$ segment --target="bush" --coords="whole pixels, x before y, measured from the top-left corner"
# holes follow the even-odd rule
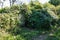
[[[8,30],[13,31],[13,29],[17,27],[17,26],[20,27],[21,26],[23,22],[21,18],[23,17],[21,15],[19,18],[18,14],[8,13],[2,13],[4,14],[0,14],[0,28],[2,28],[8,31]]]
[[[24,26],[24,17],[20,12],[19,14],[20,7],[18,6],[12,5],[14,6],[12,6],[9,8],[7,7],[0,9],[0,28],[6,30],[4,31],[12,32],[10,33],[14,32],[16,34],[17,31],[20,32],[18,31],[23,24]]]
[[[52,22],[52,18],[48,13],[47,11],[42,11],[38,12],[38,11],[33,12],[32,10],[32,13],[27,20],[27,26],[30,27],[40,29],[44,28],[45,29],[49,29],[50,27],[50,23]]]
[[[30,10],[29,8],[30,12],[26,12],[29,13],[27,15],[29,16],[27,16],[25,25],[28,27],[32,28],[43,29],[49,29],[51,26],[50,25],[54,18],[52,16],[50,12],[48,12],[48,9],[44,8],[42,7],[44,6],[36,5],[34,3],[34,6],[30,6]],[[51,11],[50,9],[49,11]],[[38,7],[38,8],[37,9],[37,7]],[[54,14],[54,13],[53,12],[53,14]]]
[[[50,25],[52,25],[51,23],[53,22],[53,25],[58,18],[58,16],[55,14],[55,6],[52,5],[51,6],[53,6],[53,7],[49,7],[50,4],[46,4],[43,8],[43,5],[41,5],[39,2],[36,2],[36,3],[32,2],[30,5],[25,5],[25,4],[21,5],[20,12],[25,17],[25,26],[30,28],[37,28],[37,29],[42,29],[43,28],[43,29],[49,29],[51,27]],[[54,9],[52,10],[52,8]],[[32,5],[32,4],[34,4]],[[53,16],[53,15],[55,15]],[[47,6],[46,5],[47,5]],[[45,6],[46,6],[46,7]],[[49,9],[48,9],[49,8]],[[54,11],[53,10],[54,10]]]

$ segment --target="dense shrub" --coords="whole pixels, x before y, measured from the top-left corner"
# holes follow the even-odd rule
[[[42,5],[34,4],[34,6],[31,5],[30,8],[30,13],[28,12],[27,16],[28,14],[28,16],[26,20],[26,24],[24,25],[28,25],[26,26],[32,28],[36,28],[43,29],[41,28],[47,29],[48,28],[49,30],[50,26],[51,21],[52,23],[53,17],[51,16],[51,12],[50,14],[46,8],[42,8],[44,7]],[[54,13],[53,12],[53,14],[54,14]]]
[[[55,23],[58,18],[58,16],[56,14],[55,6],[52,5],[48,3],[47,4],[44,4],[44,6],[37,1],[37,2],[31,2],[29,5],[25,5],[25,4],[20,5],[20,7],[19,6],[14,5],[9,8],[3,8],[3,9],[1,9],[0,13],[3,13],[3,14],[0,14],[1,15],[1,18],[0,19],[1,19],[0,26],[1,26],[1,28],[6,28],[7,29],[16,27],[17,25],[20,25],[23,24],[23,26],[30,27],[30,28],[37,28],[38,29],[38,28],[41,29],[41,28],[48,29],[51,27],[51,25],[53,25],[54,24],[55,25]],[[24,24],[25,24],[25,25]],[[3,26],[3,27],[2,27]],[[6,26],[7,26],[7,27]]]
[[[50,22],[51,23],[53,19],[49,13],[48,14],[47,10],[43,10],[39,12],[38,11],[34,11],[34,13],[32,10],[32,13],[29,17],[27,21],[27,26],[29,27],[43,29],[41,28],[47,29],[48,28],[49,30],[50,26]],[[36,9],[35,8],[35,10],[36,10]]]
[[[32,38],[32,36],[36,35],[36,33],[39,33],[40,34],[39,32],[40,30],[38,31],[35,30],[36,31],[28,29],[28,28],[32,28],[32,29],[41,29],[41,30],[48,30],[52,28],[53,30],[52,31],[56,31],[57,28],[58,28],[58,25],[60,27],[60,13],[59,12],[60,12],[60,6],[56,6],[56,7],[53,5],[49,3],[47,3],[43,5],[37,1],[32,2],[32,1],[27,5],[26,4],[21,4],[20,6],[19,5],[13,5],[11,7],[7,7],[0,9],[0,28],[2,30],[3,29],[3,31],[0,32],[2,38],[0,38],[1,40],[4,40],[5,39],[5,40],[15,40],[16,39],[16,40],[25,40],[25,37],[27,40],[32,40],[30,38]],[[55,40],[55,38],[56,38],[56,40],[58,40],[56,37],[56,36],[59,38],[60,34],[59,33],[60,30],[57,30],[57,32],[54,34],[55,35],[55,37],[53,37],[54,39],[51,40]],[[6,37],[2,35],[3,32],[5,35],[11,33],[11,34],[14,34],[10,36],[9,34],[7,37]],[[48,40],[52,39],[49,37],[49,39]],[[7,33],[5,34],[5,32]],[[28,28],[25,28],[28,27]],[[23,26],[25,26],[23,27]],[[35,33],[35,32],[37,32]],[[45,33],[45,32],[44,32]],[[11,38],[11,39],[10,39]]]
[[[7,14],[0,14],[0,20],[1,18],[0,23],[0,27],[2,28],[6,28],[7,26],[7,29],[10,25],[10,16]]]
[[[42,5],[38,2],[32,2],[28,5],[24,5],[26,4],[21,5],[20,12],[25,18],[25,25],[26,27],[35,28],[39,29],[38,28],[40,29],[44,28],[45,29],[49,29],[51,26],[50,25],[53,25],[56,21],[58,18],[58,17],[55,12],[55,6],[54,6],[50,4],[49,3],[44,5],[44,8],[43,5]],[[47,6],[46,7],[46,5],[47,5]],[[53,7],[50,7],[51,6]],[[52,10],[52,8],[53,8],[53,9]],[[53,24],[51,24],[51,23],[52,23]]]
[[[0,28],[5,30],[6,31],[11,32],[9,33],[19,34],[16,32],[20,32],[17,30],[20,30],[20,28],[23,24],[24,26],[24,17],[20,12],[19,14],[20,6],[16,6],[14,5],[9,8],[7,7],[0,9]]]
[[[2,28],[6,30],[15,31],[13,29],[17,27],[17,26],[20,27],[21,26],[23,22],[21,18],[23,17],[21,15],[19,18],[18,14],[8,13],[2,13],[4,14],[0,14],[0,28]]]

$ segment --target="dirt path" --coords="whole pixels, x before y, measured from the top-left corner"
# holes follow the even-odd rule
[[[46,34],[45,35],[41,35],[37,37],[34,38],[34,40],[47,40],[45,39],[49,36]]]

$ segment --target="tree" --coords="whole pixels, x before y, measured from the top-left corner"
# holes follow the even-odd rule
[[[1,7],[3,8],[3,5],[5,0],[0,0]]]
[[[51,0],[48,2],[56,6],[59,5],[60,5],[60,0]]]
[[[11,7],[15,2],[17,0],[9,0],[10,4]]]
[[[10,4],[11,7],[11,0],[9,0]]]
[[[12,0],[12,5],[13,5],[16,0]]]

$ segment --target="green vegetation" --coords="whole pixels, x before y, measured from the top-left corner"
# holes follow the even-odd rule
[[[34,37],[38,36],[42,34],[47,34],[48,32],[48,38],[47,36],[46,40],[60,40],[60,4],[59,6],[56,2],[56,4],[51,4],[53,3],[49,4],[51,3],[42,4],[37,1],[32,2],[32,0],[28,5],[24,4],[18,5],[12,5],[11,7],[7,7],[0,9],[0,40],[34,40]],[[52,35],[49,34],[52,33]]]
[[[60,5],[60,0],[50,0],[49,3],[53,4],[55,6]]]

